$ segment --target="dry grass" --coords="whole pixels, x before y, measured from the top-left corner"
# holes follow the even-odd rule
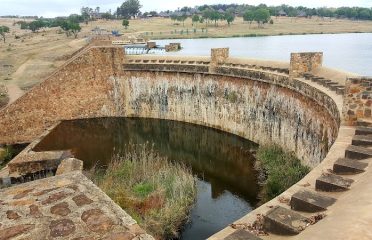
[[[293,19],[285,17],[273,17],[274,25],[266,24],[263,29],[257,27],[257,24],[253,23],[251,26],[241,18],[237,18],[233,24],[229,27],[226,22],[220,22],[217,28],[213,23],[209,24],[207,33],[202,33],[200,29],[206,27],[205,23],[196,25],[197,33],[194,35],[191,19],[185,20],[185,26],[180,23],[175,26],[173,21],[169,19],[157,18],[143,20],[141,19],[131,20],[128,30],[124,29],[119,20],[109,21],[103,20],[89,23],[88,26],[83,25],[83,31],[87,32],[96,26],[98,26],[110,32],[112,30],[119,30],[126,35],[131,34],[135,35],[142,34],[150,38],[189,38],[212,37],[226,37],[272,35],[304,34],[327,33],[372,32],[372,21],[362,21],[340,20],[332,19],[332,21],[320,19],[316,17],[312,19],[305,19],[303,18]],[[189,34],[185,33],[188,28]],[[183,30],[183,35],[179,33]]]
[[[172,163],[154,151],[153,146],[148,144],[140,145],[136,145],[130,144],[125,154],[113,157],[112,161],[105,173],[96,170],[93,178],[96,184],[133,217],[136,219],[141,226],[158,239],[172,239],[177,236],[180,229],[187,219],[189,211],[194,202],[196,194],[195,179],[192,174],[191,170],[182,165]]]

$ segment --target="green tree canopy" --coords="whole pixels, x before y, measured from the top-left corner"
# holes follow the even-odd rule
[[[259,28],[260,27],[261,27],[270,20],[270,14],[269,10],[262,8],[258,8],[254,13],[254,19],[257,23]]]
[[[140,0],[126,0],[121,6],[117,8],[117,15],[121,17],[127,18],[134,17],[134,18],[140,13],[140,9],[142,6],[139,1]]]
[[[0,34],[2,37],[5,44],[6,39],[6,35],[4,34],[9,33],[10,30],[9,27],[3,25],[1,26],[0,27]]]
[[[129,24],[129,20],[125,19],[123,19],[122,24],[125,28],[126,30],[128,28]]]

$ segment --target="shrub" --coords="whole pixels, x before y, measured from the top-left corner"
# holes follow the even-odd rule
[[[263,201],[268,201],[275,197],[279,195],[294,184],[304,177],[310,170],[310,168],[301,164],[301,160],[297,159],[293,152],[287,152],[283,151],[283,149],[276,145],[271,145],[269,146],[260,146],[257,153],[258,168],[265,172],[266,178],[261,196]]]
[[[124,154],[120,156],[114,156],[106,171],[94,170],[93,181],[120,206],[124,209],[147,231],[158,239],[171,239],[176,238],[179,231],[182,226],[188,218],[189,211],[193,204],[196,196],[195,178],[193,176],[190,169],[180,164],[173,163],[158,154],[150,144],[142,144],[138,145],[130,144]]]

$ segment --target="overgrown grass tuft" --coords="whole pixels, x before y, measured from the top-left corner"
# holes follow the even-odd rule
[[[192,175],[191,170],[183,165],[173,163],[158,154],[150,144],[142,144],[138,145],[130,144],[125,152],[122,156],[114,156],[106,171],[95,170],[93,177],[94,182],[119,205],[124,209],[148,232],[158,239],[172,239],[178,236],[179,231],[188,218],[189,212],[195,200],[196,194],[196,178]]]
[[[286,152],[280,147],[276,145],[271,145],[267,146],[260,146],[257,152],[257,161],[256,168],[265,171],[266,178],[263,184],[263,190],[261,195],[262,201],[268,201],[279,195],[294,184],[304,177],[310,170],[310,168],[301,164],[301,161],[291,152]]]

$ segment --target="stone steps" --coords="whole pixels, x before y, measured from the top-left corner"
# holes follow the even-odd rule
[[[372,133],[372,127],[359,126],[356,128],[355,135],[371,135]]]
[[[364,169],[369,165],[366,163],[350,159],[344,158],[340,158],[334,163],[333,168],[333,172],[336,174],[347,175],[358,174],[363,172],[365,171]]]
[[[339,192],[349,190],[350,187],[354,180],[346,178],[332,174],[323,174],[323,175],[319,177],[316,181],[316,183],[315,187],[317,191],[332,192]]]
[[[311,191],[307,190],[300,190],[292,196],[290,204],[291,205],[291,209],[298,211],[308,212],[312,213],[320,211],[324,211],[336,201],[334,198],[322,195],[316,192]]]
[[[284,208],[280,206],[276,206],[269,210],[268,212],[264,217],[264,229],[269,232],[276,234],[283,235],[295,235],[299,233],[307,227],[308,219],[300,214],[292,210]]]
[[[365,147],[357,146],[350,145],[345,151],[345,158],[353,159],[358,160],[366,159],[368,158],[372,158],[372,149],[370,149]]]
[[[357,126],[366,127],[372,127],[372,119],[358,119],[357,122]]]
[[[372,146],[372,134],[370,135],[356,135],[354,136],[352,141],[352,145],[357,146],[363,146],[365,147]]]

